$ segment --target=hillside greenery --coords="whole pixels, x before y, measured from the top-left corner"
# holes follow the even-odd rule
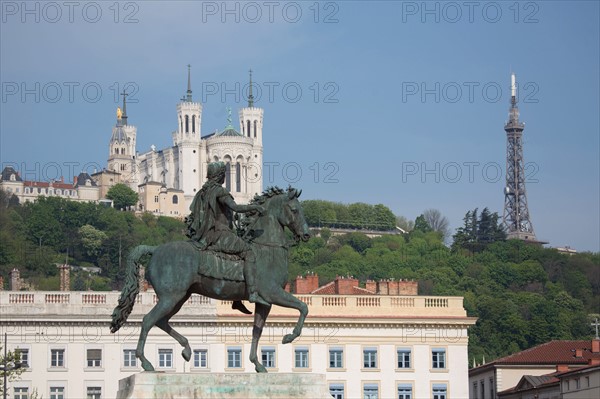
[[[289,275],[291,279],[308,272],[318,273],[321,284],[329,282],[339,275],[352,275],[364,283],[367,279],[414,279],[419,281],[419,295],[443,295],[462,296],[468,315],[478,318],[477,324],[470,329],[469,349],[471,358],[491,360],[554,339],[588,339],[592,333],[589,317],[600,309],[600,253],[581,253],[570,256],[559,253],[555,250],[529,245],[517,240],[505,240],[501,232],[497,231],[497,215],[485,210],[480,213],[476,210],[467,212],[465,226],[457,229],[452,247],[444,245],[443,234],[429,227],[424,217],[416,220],[410,233],[405,235],[389,234],[372,239],[359,232],[335,236],[326,228],[321,229],[321,234],[291,249]],[[0,275],[4,276],[5,288],[8,283],[8,272],[16,267],[32,286],[41,290],[57,290],[59,286],[56,264],[65,262],[81,268],[71,276],[72,290],[102,290],[121,289],[126,256],[130,248],[139,244],[155,245],[174,240],[184,240],[184,225],[180,220],[145,213],[140,216],[95,204],[74,202],[54,197],[41,197],[34,203],[19,204],[0,191]],[[372,216],[369,222],[356,224],[371,229],[388,224],[389,208],[359,207]],[[312,201],[304,201],[306,218],[314,221],[316,208]],[[331,203],[336,217],[350,211],[351,206],[336,208],[335,203]],[[393,224],[397,217],[392,214]]]

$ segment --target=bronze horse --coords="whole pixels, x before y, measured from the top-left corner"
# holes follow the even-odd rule
[[[208,277],[211,273],[205,269],[200,251],[189,241],[178,241],[156,246],[139,245],[130,252],[127,261],[127,277],[118,304],[112,313],[111,333],[117,332],[124,323],[132,310],[138,292],[139,267],[138,260],[145,254],[152,255],[146,270],[146,278],[152,284],[159,301],[148,314],[144,316],[136,351],[136,355],[145,371],[153,371],[154,367],[144,355],[144,348],[148,332],[155,324],[183,346],[182,356],[186,361],[190,360],[192,352],[187,339],[169,325],[170,318],[177,313],[193,293],[217,299],[239,301],[248,299],[245,282]],[[243,236],[251,242],[257,258],[257,283],[260,294],[268,303],[299,310],[300,315],[293,332],[284,336],[282,342],[290,343],[300,335],[308,310],[306,304],[284,290],[288,277],[288,255],[289,241],[286,236],[285,227],[292,231],[296,240],[308,240],[309,230],[298,198],[301,192],[289,187],[287,191],[277,188],[270,188],[251,202],[264,206],[265,212],[261,215],[255,214],[245,225]],[[267,372],[257,356],[257,346],[271,307],[256,303],[250,358],[257,372]]]

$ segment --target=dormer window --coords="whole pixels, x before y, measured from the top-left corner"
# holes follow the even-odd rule
[[[11,174],[9,180],[12,181],[16,181],[16,176],[15,174]]]
[[[90,179],[86,179],[85,184],[87,186],[91,186],[91,181]]]

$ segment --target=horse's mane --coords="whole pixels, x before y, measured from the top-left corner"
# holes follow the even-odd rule
[[[265,203],[268,199],[281,194],[285,193],[285,190],[279,187],[275,186],[271,187],[269,187],[263,191],[263,193],[259,195],[257,193],[254,197],[250,202],[250,204],[256,204],[261,205]],[[291,188],[291,186],[288,190],[288,192]]]
[[[273,186],[265,189],[260,195],[256,194],[250,202],[249,204],[254,205],[264,205],[269,199],[274,197],[278,195],[284,194],[290,190],[294,190],[291,186],[286,190],[281,188],[277,186]],[[248,241],[249,241],[253,238],[248,230],[251,230],[259,215],[257,212],[251,212],[245,214],[241,220],[239,224],[238,234]]]

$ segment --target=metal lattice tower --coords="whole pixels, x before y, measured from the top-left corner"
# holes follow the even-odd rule
[[[519,120],[519,111],[517,105],[517,97],[516,78],[514,72],[511,77],[511,105],[509,113],[509,119],[504,128],[507,135],[507,152],[506,175],[505,200],[503,215],[503,223],[507,233],[508,238],[514,238],[529,241],[536,241],[536,239],[528,208],[525,181],[522,134],[525,126]]]

